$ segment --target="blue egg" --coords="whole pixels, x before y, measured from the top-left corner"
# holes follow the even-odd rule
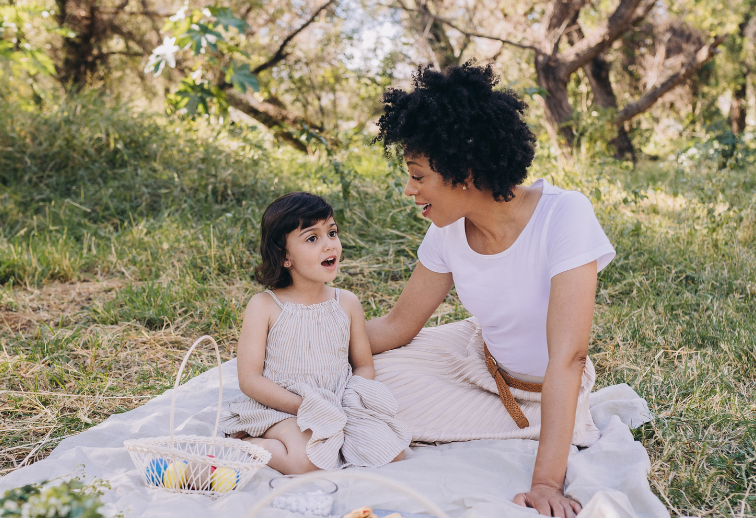
[[[146,474],[148,482],[153,485],[158,486],[162,485],[163,474],[167,467],[169,463],[166,459],[156,458],[151,461],[147,468]]]

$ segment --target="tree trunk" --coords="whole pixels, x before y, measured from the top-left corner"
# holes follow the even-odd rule
[[[547,93],[543,98],[543,102],[546,127],[549,134],[556,147],[568,155],[571,154],[574,143],[574,133],[572,128],[566,124],[572,114],[572,110],[569,100],[566,81],[560,78],[557,70],[550,61],[549,56],[542,54],[537,54],[535,60],[538,83]]]
[[[431,18],[430,26],[427,37],[430,46],[438,62],[439,68],[442,70],[450,66],[459,66],[460,56],[455,55],[454,49],[445,31],[442,23],[435,19]]]
[[[607,109],[618,109],[617,101],[609,75],[611,66],[604,58],[601,53],[588,62],[583,68],[591,86],[594,101],[597,106]],[[608,142],[615,150],[614,156],[619,160],[625,160],[629,159],[635,164],[636,158],[634,147],[623,123],[617,126],[617,136]],[[573,20],[573,25],[566,30],[569,43],[574,45],[585,37],[578,23],[577,16]]]
[[[746,111],[747,103],[746,99],[747,89],[747,74],[743,73],[740,84],[736,86],[731,98],[729,115],[732,133],[738,135],[745,131],[746,125]]]
[[[733,91],[730,106],[729,114],[731,129],[733,134],[737,135],[745,131],[746,123],[747,95],[747,86],[749,70],[748,63],[742,62],[739,65],[739,73],[736,79],[737,83]],[[739,38],[736,42],[736,49],[741,56],[743,56],[743,42],[747,36],[746,31],[751,19],[750,12],[739,25]]]
[[[565,52],[559,52],[559,42],[566,33],[565,29],[576,24],[580,11],[587,4],[586,0],[552,0],[544,16],[535,59],[535,66],[539,85],[549,94],[544,97],[544,107],[547,130],[555,144],[561,148],[564,153],[571,154],[574,143],[574,130],[566,124],[572,115],[567,88],[570,76],[578,69],[586,66],[625,32],[635,23],[646,15],[653,5],[653,0],[621,0],[612,15],[594,29],[587,37],[583,37]]]
[[[86,6],[74,6],[73,12],[68,11],[68,0],[56,0],[57,8],[57,20],[59,25],[70,29],[77,34],[72,38],[63,38],[62,51],[63,59],[61,68],[58,72],[58,79],[66,87],[78,88],[84,85],[89,78],[97,71],[98,63],[94,53],[97,42],[97,27],[98,3],[93,3]]]

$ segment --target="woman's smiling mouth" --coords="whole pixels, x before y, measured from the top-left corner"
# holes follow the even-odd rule
[[[429,203],[422,205],[422,216],[424,217],[428,217],[428,214],[431,208],[431,204]]]

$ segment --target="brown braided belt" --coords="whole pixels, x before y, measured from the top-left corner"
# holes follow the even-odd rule
[[[511,387],[529,392],[536,392],[540,393],[542,390],[542,384],[525,382],[512,377],[500,368],[484,343],[484,349],[487,367],[496,383],[500,398],[504,406],[519,428],[525,428],[529,426],[529,422],[511,393],[509,387]]]

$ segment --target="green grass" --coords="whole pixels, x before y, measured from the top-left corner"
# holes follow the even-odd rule
[[[44,458],[61,438],[85,429],[113,414],[131,409],[170,386],[185,348],[203,332],[218,337],[224,359],[232,358],[244,305],[259,288],[249,277],[256,260],[259,218],[267,203],[288,190],[303,189],[324,194],[336,207],[346,259],[337,284],[358,293],[369,318],[382,315],[393,305],[414,265],[416,251],[426,227],[402,192],[402,171],[363,141],[339,152],[341,176],[322,151],[308,157],[277,147],[262,133],[233,126],[176,123],[123,106],[112,106],[90,93],[35,114],[0,100],[0,377],[1,471]],[[651,486],[674,515],[756,516],[756,242],[756,182],[754,141],[743,142],[734,154],[714,138],[693,144],[669,144],[677,158],[630,167],[599,156],[581,159],[572,169],[560,171],[547,157],[539,155],[531,174],[588,194],[619,255],[600,276],[591,352],[598,374],[598,387],[626,382],[647,400],[657,419],[634,432],[652,456]],[[452,292],[429,322],[429,326],[461,319],[468,315]],[[190,360],[188,377],[214,365],[208,350]]]

